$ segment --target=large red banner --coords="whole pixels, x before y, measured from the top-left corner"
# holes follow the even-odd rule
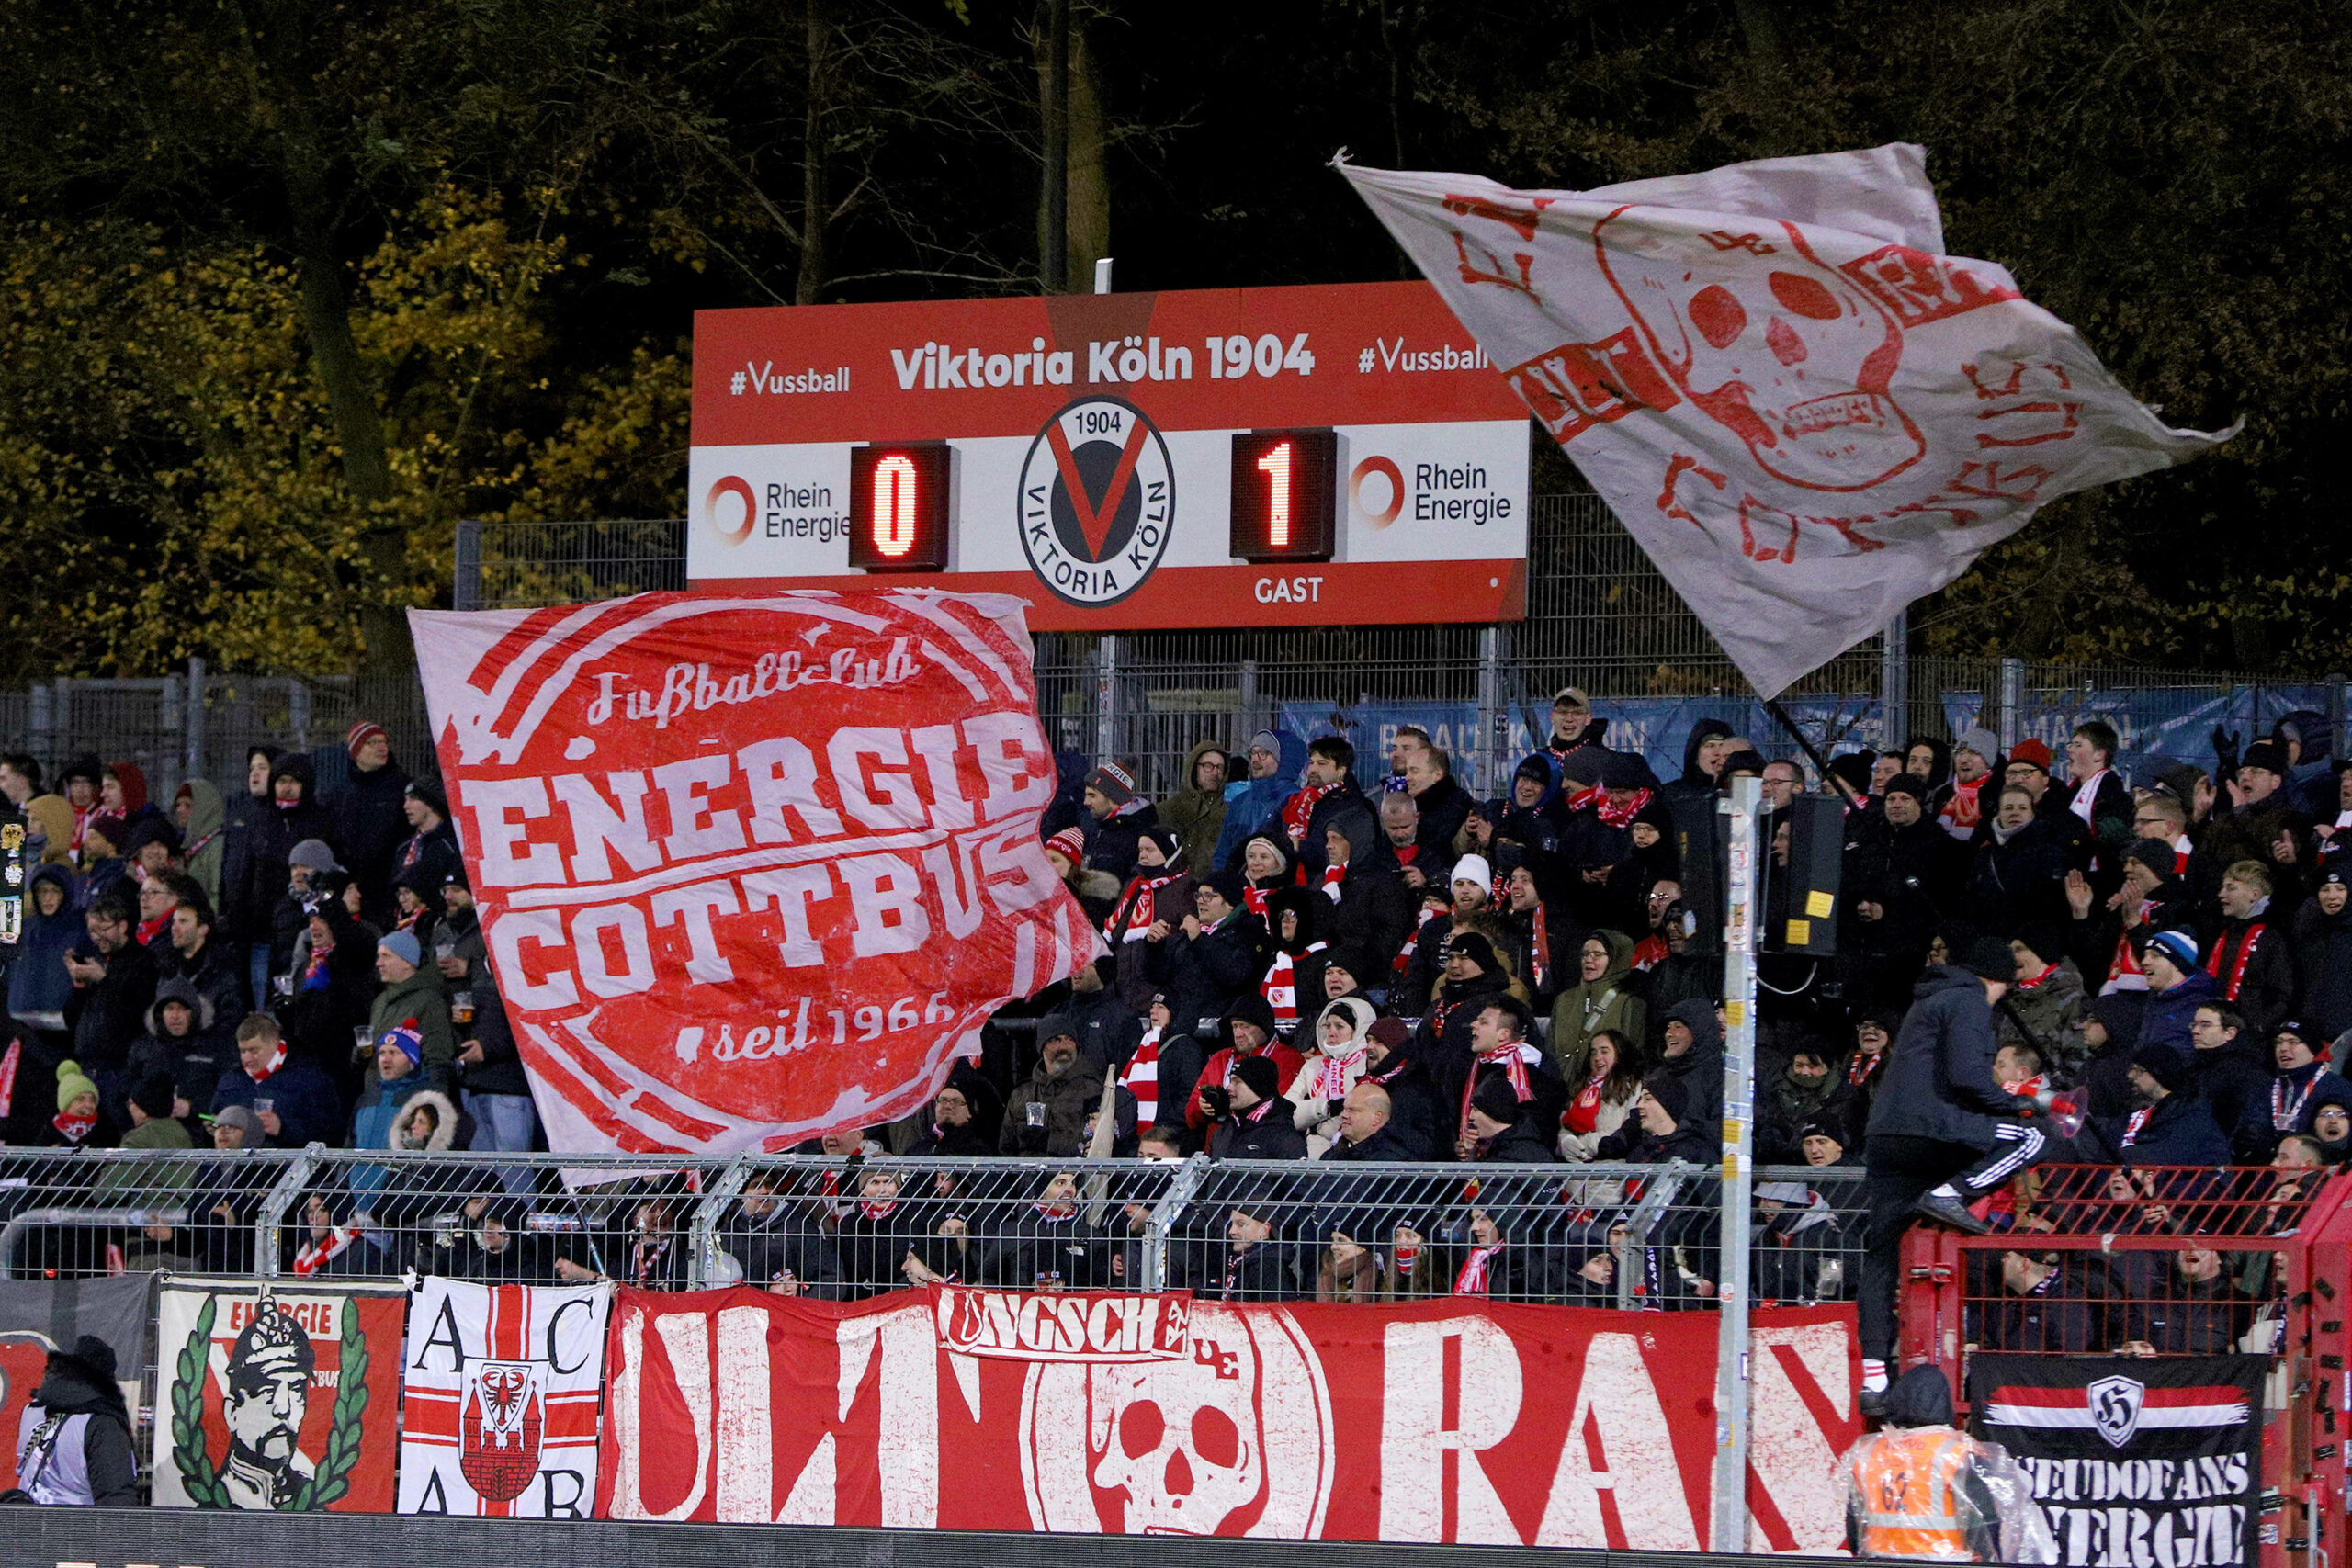
[[[1031,650],[1016,600],[910,590],[741,595],[662,593],[538,611],[411,614],[452,810],[498,981],[553,1149],[710,1152],[781,1148],[821,1131],[903,1116],[927,1100],[955,1055],[977,1053],[979,1024],[1009,998],[1031,994],[1091,960],[1100,940],[1044,856],[1037,823],[1057,784],[1053,760],[1036,719]]]
[[[1710,1530],[1716,1321],[1711,1314],[1629,1313],[1442,1298],[1381,1306],[1216,1303],[1177,1294],[1028,1294],[936,1287],[847,1305],[780,1298],[741,1288],[684,1295],[620,1291],[611,1320],[598,1514],[609,1517],[1683,1550],[1704,1549]],[[1837,1548],[1845,1539],[1836,1461],[1860,1430],[1851,1412],[1858,1368],[1850,1309],[1759,1311],[1751,1357],[1751,1545],[1759,1551]]]

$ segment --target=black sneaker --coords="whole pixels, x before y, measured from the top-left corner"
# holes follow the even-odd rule
[[[1879,1419],[1883,1417],[1886,1411],[1888,1393],[1886,1389],[1864,1389],[1859,1393],[1858,1401],[1860,1415],[1866,1419]]]
[[[1930,1192],[1919,1199],[1913,1209],[1916,1213],[1972,1235],[1986,1235],[1992,1226],[1974,1216],[1960,1199]]]

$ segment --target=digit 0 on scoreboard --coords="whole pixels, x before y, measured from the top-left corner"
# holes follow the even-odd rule
[[[1232,436],[1230,532],[1230,555],[1249,562],[1329,560],[1333,553],[1335,535],[1337,443],[1335,431],[1327,428],[1254,431]]]
[[[948,565],[952,450],[944,441],[857,446],[851,451],[849,566],[874,571],[941,571]]]

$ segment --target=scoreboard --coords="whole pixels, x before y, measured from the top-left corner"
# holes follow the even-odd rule
[[[1033,628],[1073,630],[1513,619],[1524,615],[1530,429],[1527,412],[1427,284],[1408,283],[705,311],[695,321],[688,576],[696,587],[817,587],[875,580],[1014,593],[1030,601]]]

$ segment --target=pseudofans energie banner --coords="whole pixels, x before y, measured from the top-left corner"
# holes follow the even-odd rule
[[[997,1006],[1068,976],[1094,954],[1100,940],[1044,856],[1037,823],[1057,785],[1054,762],[1036,719],[1030,646],[1017,599],[913,590],[741,595],[662,593],[538,612],[412,613],[420,665],[454,814],[500,987],[553,1149],[716,1152],[783,1147],[826,1129],[887,1121],[919,1107]]]
[[[1974,1433],[2005,1445],[2030,1477],[2065,1564],[2075,1568],[2125,1562],[2198,1568],[2257,1562],[2264,1380],[2271,1362],[2262,1356],[2131,1359],[1979,1354],[1971,1360],[1970,1393]]]
[[[1760,694],[1768,696],[1882,627],[1911,601],[1943,585],[2058,495],[2179,462],[2227,437],[2169,428],[2118,385],[2069,326],[2027,300],[1999,265],[1944,255],[1941,222],[1918,146],[1890,147],[1769,161],[1580,192],[1515,190],[1477,176],[1342,167],[1342,172]]]
[[[1226,1304],[1174,1294],[1033,1294],[936,1287],[850,1305],[781,1298],[743,1288],[683,1295],[620,1290],[613,1309],[599,1515],[623,1518],[1698,1550],[1709,1534],[1716,1325],[1711,1314],[1624,1313],[1444,1299],[1386,1305]],[[1850,1414],[1857,1366],[1849,1308],[1758,1312],[1751,1391],[1753,1545],[1763,1550],[1837,1548],[1845,1538],[1837,1460],[1860,1431]]]

